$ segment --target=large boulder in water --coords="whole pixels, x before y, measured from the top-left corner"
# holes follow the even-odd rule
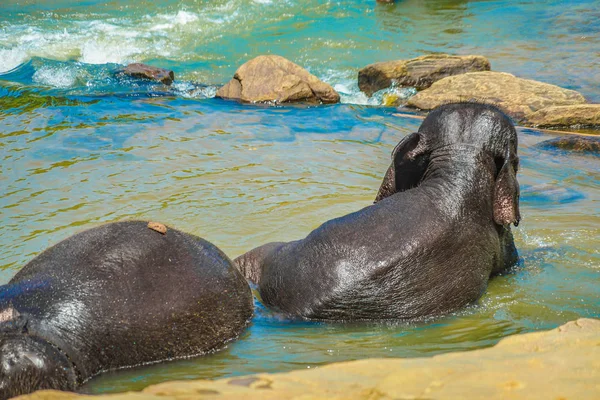
[[[573,128],[578,129],[585,128],[600,129],[600,104],[581,104],[583,105],[559,106],[544,108],[532,114],[527,117],[527,124],[538,127]]]
[[[250,60],[238,68],[232,80],[217,91],[216,96],[227,99],[234,99],[246,102],[275,102],[279,103],[290,102],[335,103],[339,102],[341,96],[328,84],[323,82],[300,66],[280,56],[272,55],[263,55]]]
[[[593,136],[570,135],[544,141],[538,144],[539,147],[547,149],[556,149],[582,153],[587,153],[600,154],[600,136],[597,137]]]
[[[174,72],[170,70],[155,67],[140,63],[134,63],[128,65],[123,72],[126,75],[131,76],[135,78],[145,79],[157,81],[163,83],[167,85],[171,85],[174,80]]]
[[[486,71],[469,73],[444,78],[432,84],[430,88],[423,90],[408,100],[407,105],[424,110],[430,110],[440,105],[456,101],[478,101],[496,105],[518,122],[526,121],[529,115],[546,107],[582,104],[586,102],[585,98],[578,92],[553,85],[532,80],[519,78],[507,73]]]
[[[458,56],[440,54],[438,55],[427,55],[408,60],[401,60],[373,63],[359,70],[358,77],[358,83],[360,90],[370,96],[377,91],[389,87],[393,84],[400,86],[410,86],[421,90],[429,87],[436,81],[449,76],[471,72],[490,70],[490,63],[485,57],[476,55]]]

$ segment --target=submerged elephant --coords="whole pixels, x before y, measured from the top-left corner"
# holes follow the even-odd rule
[[[506,269],[518,260],[509,224],[519,224],[519,190],[516,174],[518,167],[516,130],[508,118],[494,106],[469,103],[456,103],[442,106],[430,112],[418,131],[402,139],[392,153],[392,164],[385,176],[375,203],[356,212],[324,223],[303,239],[287,243],[269,243],[238,257],[235,262],[248,280],[255,282],[264,304],[289,316],[325,320],[412,319],[448,313],[477,300],[486,288],[489,277]]]
[[[84,381],[103,371],[202,354],[222,348],[227,342],[237,337],[248,323],[253,313],[252,295],[247,283],[228,257],[215,246],[201,238],[156,224],[131,221],[104,225],[75,235],[46,250],[24,266],[8,284],[0,287],[0,398],[4,399],[39,389],[73,390]]]

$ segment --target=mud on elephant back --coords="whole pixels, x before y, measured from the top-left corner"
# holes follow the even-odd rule
[[[0,287],[0,398],[4,399],[42,389],[72,390],[91,377],[103,371],[198,355],[217,350],[238,336],[250,320],[253,310],[250,288],[227,256],[212,244],[198,237],[155,223],[131,221],[104,225],[77,234],[46,250],[24,266],[8,284]]]
[[[516,131],[509,118],[494,106],[469,103],[455,103],[438,107],[427,116],[418,131],[402,139],[392,153],[392,164],[388,169],[374,204],[351,214],[326,222],[303,239],[287,243],[269,243],[238,257],[235,262],[246,278],[255,283],[264,303],[275,310],[291,317],[324,320],[366,320],[383,319],[410,320],[449,313],[477,300],[485,290],[490,277],[515,264],[518,258],[509,224],[519,224],[519,188],[516,176],[518,165]]]

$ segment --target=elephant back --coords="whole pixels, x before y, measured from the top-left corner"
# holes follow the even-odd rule
[[[214,245],[198,237],[169,228],[165,234],[149,228],[146,222],[129,221],[104,225],[75,235],[46,250],[26,265],[6,287],[3,302],[10,303],[22,319],[26,319],[28,332],[44,338],[64,351],[74,363],[82,381],[100,371],[201,354],[216,349],[239,335],[252,315],[252,295],[247,283],[228,257]]]

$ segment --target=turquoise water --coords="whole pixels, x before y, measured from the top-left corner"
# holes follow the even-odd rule
[[[141,91],[127,82],[120,82],[111,78],[111,71],[120,64],[141,61],[174,69],[180,81],[173,90],[175,95],[198,98],[214,96],[214,90],[202,90],[197,85],[219,85],[229,80],[239,65],[256,55],[268,53],[279,54],[305,67],[340,91],[346,103],[368,103],[369,99],[359,94],[356,83],[357,69],[376,61],[413,57],[428,53],[477,54],[488,56],[495,69],[581,91],[590,100],[600,102],[600,62],[597,45],[600,34],[600,6],[597,1],[501,1],[405,0],[393,5],[377,4],[373,1],[300,1],[294,0],[140,1],[133,3],[127,0],[74,2],[67,0],[43,1],[3,0],[0,6],[0,74],[17,69],[3,78],[9,81],[58,89],[62,92],[105,95],[109,93]]]
[[[373,2],[272,1],[119,1],[49,2],[4,0],[0,5],[0,246],[0,283],[6,283],[22,265],[44,249],[74,233],[104,222],[131,219],[158,220],[208,239],[233,257],[267,241],[299,239],[324,221],[371,204],[389,162],[389,153],[398,140],[419,127],[419,119],[393,116],[395,109],[378,106],[380,99],[361,96],[356,86],[357,69],[369,63],[436,52],[487,55],[494,69],[575,89],[592,101],[600,102],[600,3],[591,1],[426,1],[403,1],[393,5],[377,5]],[[549,151],[537,145],[553,135],[533,130],[519,129],[523,223],[513,232],[523,261],[511,274],[494,279],[479,303],[447,318],[411,325],[344,325],[282,321],[259,307],[251,327],[224,351],[209,356],[106,374],[89,382],[82,390],[94,393],[140,389],[149,384],[174,379],[213,378],[267,371],[313,368],[332,362],[370,357],[410,357],[491,346],[506,335],[551,328],[578,317],[600,317],[600,157]],[[343,104],[318,107],[241,105],[212,98],[217,86],[229,80],[239,65],[254,56],[269,52],[284,56],[304,66],[341,92]],[[113,72],[134,60],[174,69],[179,80],[172,88],[115,77]]]

